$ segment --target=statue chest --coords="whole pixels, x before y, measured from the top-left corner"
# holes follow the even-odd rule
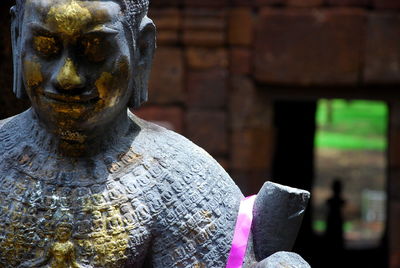
[[[151,213],[157,208],[153,203],[150,207],[142,191],[147,189],[139,186],[136,179],[145,180],[130,174],[124,178],[110,179],[101,184],[67,186],[53,185],[42,180],[38,180],[18,171],[12,170],[0,176],[0,267],[17,267],[22,264],[26,267],[124,267],[127,262],[140,262],[145,256],[151,235],[152,218]]]

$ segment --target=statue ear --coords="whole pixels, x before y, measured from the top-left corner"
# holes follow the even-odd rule
[[[154,53],[156,48],[156,29],[154,24],[152,20],[146,16],[142,20],[140,27],[136,44],[137,44],[137,51],[138,55],[136,68],[134,76],[135,84],[135,90],[130,107],[137,108],[143,103],[147,101],[148,97],[148,83],[150,75]]]
[[[22,70],[20,56],[21,49],[20,44],[20,21],[16,10],[16,6],[14,6],[10,9],[11,19],[11,39],[12,43],[13,61],[13,90],[16,97],[22,99],[27,98],[27,95],[24,86],[22,75]]]

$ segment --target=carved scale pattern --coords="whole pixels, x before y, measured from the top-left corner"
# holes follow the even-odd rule
[[[183,137],[130,115],[131,120],[142,129],[126,135],[124,141],[117,144],[109,150],[90,159],[69,159],[58,155],[53,142],[43,130],[36,126],[28,111],[0,125],[0,267],[142,267],[145,260],[153,267],[224,267],[232,239],[239,204],[242,194],[223,169],[204,151]]]

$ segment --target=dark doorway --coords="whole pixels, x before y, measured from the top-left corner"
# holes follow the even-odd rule
[[[315,185],[316,174],[317,156],[315,143],[317,131],[317,124],[316,120],[318,101],[314,100],[301,101],[295,100],[282,100],[274,102],[274,124],[276,137],[275,142],[275,150],[273,162],[273,177],[275,182],[309,190],[311,193]],[[303,222],[294,251],[300,253],[310,264],[313,268],[340,267],[344,268],[349,267],[377,267],[381,268],[388,267],[387,260],[387,252],[386,243],[382,235],[381,240],[373,246],[346,247],[346,243],[343,242],[342,248],[335,247],[332,242],[327,242],[327,238],[322,234],[315,231],[315,223],[313,215],[313,201],[311,201]],[[332,201],[333,206],[341,206],[340,198],[336,198],[339,202]],[[376,197],[376,192],[368,192],[369,197]],[[338,184],[335,185],[336,193],[338,190]],[[338,226],[344,226],[340,222]],[[365,245],[365,242],[358,245]],[[332,217],[335,219],[339,217]]]

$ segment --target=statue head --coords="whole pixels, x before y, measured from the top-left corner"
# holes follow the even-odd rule
[[[90,130],[113,121],[119,114],[126,113],[126,107],[137,107],[147,100],[147,87],[153,54],[155,49],[155,26],[147,16],[149,0],[17,0],[16,5],[10,10],[13,16],[12,27],[12,36],[14,63],[14,93],[20,98],[28,96],[39,119],[48,128],[58,133]]]

